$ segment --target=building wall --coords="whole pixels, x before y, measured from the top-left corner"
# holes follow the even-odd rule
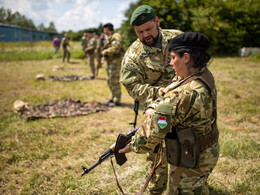
[[[7,42],[27,41],[49,41],[53,39],[54,35],[57,35],[57,33],[51,32],[44,32],[33,30],[28,29],[24,29],[20,27],[15,26],[11,26],[3,24],[0,24],[0,41]]]

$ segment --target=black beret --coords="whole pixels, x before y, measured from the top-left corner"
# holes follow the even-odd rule
[[[175,50],[188,48],[189,49],[197,49],[195,48],[201,49],[206,51],[209,47],[209,40],[204,34],[197,32],[186,32],[176,36],[176,37],[170,40],[169,45],[169,51]]]
[[[90,33],[94,33],[94,30],[88,30],[85,32]]]
[[[143,5],[136,8],[131,17],[130,24],[131,25],[136,25],[138,26],[145,23],[146,22],[150,20],[154,17],[155,17],[155,14],[153,8],[147,5]]]
[[[113,29],[113,24],[111,23],[106,23],[106,24],[102,26],[105,28],[106,28],[109,27],[107,28],[112,27]]]

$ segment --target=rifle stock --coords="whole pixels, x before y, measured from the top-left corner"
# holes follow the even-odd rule
[[[118,153],[119,150],[123,148],[131,141],[131,137],[134,136],[141,126],[137,127],[138,128],[133,129],[126,134],[119,134],[116,143],[112,144],[109,149],[99,156],[99,160],[93,165],[89,168],[87,168],[82,165],[81,167],[83,170],[82,174],[80,175],[82,176],[89,173],[92,170],[103,162],[109,157],[115,155],[117,163],[121,166],[122,165],[127,161],[127,159],[124,153]]]

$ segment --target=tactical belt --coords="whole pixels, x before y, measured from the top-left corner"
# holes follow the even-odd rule
[[[213,130],[209,133],[205,135],[200,137],[199,139],[200,145],[200,152],[201,152],[212,146],[218,141],[219,133],[218,129],[216,128],[214,128],[215,125],[213,124]]]

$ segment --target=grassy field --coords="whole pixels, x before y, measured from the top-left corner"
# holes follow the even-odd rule
[[[81,165],[92,166],[98,159],[99,155],[108,149],[115,141],[118,134],[128,132],[131,128],[128,122],[133,122],[134,117],[133,106],[133,101],[128,95],[126,90],[122,87],[122,98],[123,106],[114,108],[107,112],[93,114],[86,116],[63,118],[44,119],[29,121],[21,119],[13,110],[13,102],[18,99],[27,102],[31,105],[45,103],[49,101],[58,100],[71,97],[83,101],[103,101],[109,98],[110,94],[106,81],[105,67],[100,70],[100,77],[95,80],[68,82],[58,82],[36,81],[35,76],[41,73],[46,76],[53,75],[78,74],[83,75],[90,74],[90,69],[82,69],[88,67],[82,60],[72,59],[72,63],[62,64],[61,58],[47,60],[13,61],[6,60],[0,62],[0,147],[0,194],[117,194],[118,190],[115,182],[111,164],[108,160],[87,175],[81,177]],[[221,155],[218,163],[209,179],[211,194],[240,194],[255,195],[260,194],[260,105],[260,62],[249,58],[216,58],[210,66],[215,78],[218,91],[218,123],[220,134]],[[128,161],[121,167],[115,165],[120,183],[127,194],[132,194],[140,190],[145,180],[145,155],[138,155],[131,153],[127,155]],[[144,120],[142,107],[139,111],[138,125]],[[66,70],[53,72],[53,66],[61,66]],[[68,70],[72,68],[83,68],[76,71]]]
[[[51,41],[40,41],[38,42],[10,42],[6,43],[4,42],[0,42],[0,61],[7,61],[28,60],[35,60],[50,59],[54,59],[61,58],[62,56],[62,46],[60,49],[55,55],[54,53],[54,49]],[[71,40],[70,45],[71,57],[74,58],[81,58],[83,53],[82,49],[81,44],[80,42],[72,42]]]

